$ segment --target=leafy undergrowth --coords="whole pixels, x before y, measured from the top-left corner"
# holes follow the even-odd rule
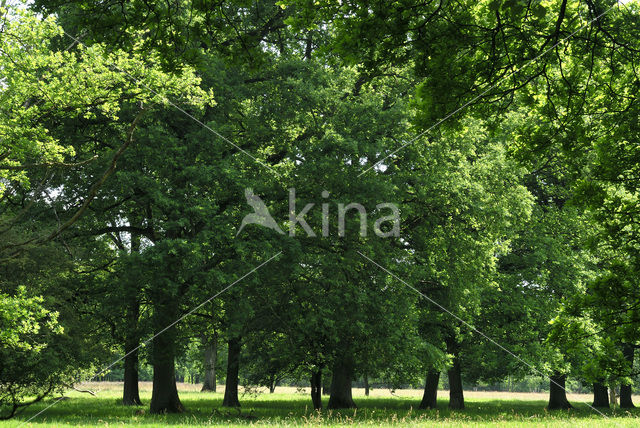
[[[315,412],[310,407],[310,399],[304,394],[266,394],[242,398],[243,407],[240,412],[234,409],[221,408],[222,393],[181,392],[181,398],[187,409],[185,413],[177,415],[149,415],[147,406],[125,407],[118,404],[119,393],[115,391],[104,391],[93,397],[71,392],[68,399],[59,402],[23,426],[44,427],[96,427],[129,425],[146,427],[175,426],[317,426],[394,426],[483,427],[499,426],[566,427],[634,427],[640,425],[640,410],[627,411],[609,410],[604,412],[606,416],[600,415],[583,403],[578,403],[572,411],[546,412],[542,401],[467,399],[465,411],[449,411],[445,400],[439,402],[439,409],[426,411],[416,410],[419,400],[403,397],[385,398],[373,397],[357,399],[358,409],[352,410]],[[14,420],[0,423],[1,427],[18,427],[39,411],[53,403],[49,401],[33,406]],[[143,402],[148,403],[150,397],[148,392],[142,392]]]

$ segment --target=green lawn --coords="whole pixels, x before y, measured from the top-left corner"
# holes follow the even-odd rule
[[[598,415],[583,403],[577,403],[574,410],[567,412],[545,412],[545,401],[499,400],[471,398],[466,400],[467,408],[463,411],[452,412],[447,409],[445,400],[440,401],[438,410],[426,411],[414,410],[420,401],[414,397],[357,397],[358,410],[314,412],[310,407],[310,398],[306,395],[294,393],[268,394],[242,397],[242,414],[232,409],[220,409],[222,393],[181,392],[181,398],[187,409],[185,413],[178,415],[148,415],[147,406],[133,407],[124,407],[118,404],[119,391],[102,391],[95,397],[74,392],[68,394],[70,399],[59,402],[25,426],[42,427],[97,427],[131,425],[149,427],[157,427],[166,425],[181,426],[244,426],[248,425],[289,426],[319,425],[328,426],[392,426],[483,427],[499,426],[564,427],[635,427],[640,425],[640,410],[629,412],[618,410],[606,411],[607,419]],[[0,423],[1,427],[16,427],[38,411],[51,404],[50,400],[31,407],[17,419]],[[142,391],[143,400],[148,403],[150,396],[149,391]]]

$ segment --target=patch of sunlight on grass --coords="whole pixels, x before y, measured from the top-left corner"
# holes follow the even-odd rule
[[[97,427],[129,425],[143,427],[180,426],[198,427],[211,426],[276,426],[280,427],[311,426],[337,427],[342,426],[401,426],[476,427],[519,426],[536,427],[634,427],[640,425],[640,411],[605,410],[606,419],[582,403],[576,403],[576,408],[570,411],[548,412],[544,409],[546,402],[542,400],[508,400],[501,392],[499,399],[481,398],[467,398],[466,409],[459,411],[449,411],[446,400],[440,400],[436,410],[417,410],[419,397],[357,397],[358,409],[315,412],[307,395],[292,392],[269,394],[246,395],[241,398],[242,406],[241,410],[221,408],[222,393],[203,393],[192,390],[180,392],[181,399],[187,410],[184,414],[152,415],[147,411],[151,392],[143,389],[141,395],[145,406],[126,407],[119,404],[121,393],[117,390],[101,390],[96,397],[74,392],[68,394],[69,399],[60,402],[26,425],[34,427]],[[0,423],[1,427],[16,427],[52,402],[48,401],[30,407],[16,419]],[[324,397],[324,406],[328,398]]]

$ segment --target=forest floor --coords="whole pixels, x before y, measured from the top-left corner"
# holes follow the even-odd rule
[[[301,390],[279,386],[274,394],[252,392],[241,395],[242,410],[220,408],[224,386],[220,386],[217,393],[199,393],[199,385],[179,384],[181,399],[187,410],[180,415],[149,415],[150,383],[141,383],[141,397],[145,406],[125,407],[118,404],[121,393],[121,383],[102,383],[82,384],[78,389],[89,389],[96,392],[96,396],[73,391],[66,394],[68,399],[60,401],[26,424],[23,423],[42,409],[55,403],[53,399],[32,406],[18,417],[10,421],[0,422],[0,427],[97,427],[130,425],[143,427],[180,426],[196,427],[205,426],[277,426],[284,427],[321,425],[326,427],[343,426],[404,426],[467,427],[632,427],[640,426],[640,409],[631,412],[618,409],[604,411],[605,417],[586,405],[593,397],[585,394],[570,394],[569,399],[574,405],[574,410],[550,412],[545,411],[547,394],[465,391],[466,410],[450,411],[447,407],[447,391],[440,391],[438,410],[416,411],[422,394],[421,390],[396,390],[393,395],[387,390],[374,389],[369,397],[365,397],[363,389],[354,389],[354,398],[359,409],[316,412],[311,408],[308,388]],[[634,401],[640,404],[640,397],[635,396]],[[325,406],[327,397],[323,397]]]

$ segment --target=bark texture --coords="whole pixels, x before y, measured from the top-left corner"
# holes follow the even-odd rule
[[[609,398],[611,406],[615,408],[616,407],[618,406],[617,397],[615,387],[616,389],[615,385],[611,385],[609,388]]]
[[[222,405],[228,407],[240,407],[240,403],[238,397],[239,371],[241,344],[240,338],[231,338],[228,342],[228,350],[227,373],[225,387],[225,391]]]
[[[370,394],[370,387],[369,382],[368,375],[365,374],[364,377],[364,382],[365,396],[367,396],[367,398]]]
[[[353,372],[352,365],[348,359],[338,359],[334,364],[332,373],[332,377],[330,397],[328,405],[329,409],[351,408],[355,408],[356,406],[352,398],[352,380]]]
[[[163,331],[170,322],[178,318],[178,310],[177,299],[167,297],[154,303],[154,331],[161,334],[154,338],[152,351],[153,371],[153,386],[150,413],[180,413],[185,409],[179,399],[176,385],[175,370],[175,350],[176,332],[175,327]]]
[[[454,338],[449,338],[446,343],[447,347],[447,352],[454,356],[452,367],[448,370],[449,388],[449,396],[450,394],[449,405],[449,409],[464,409],[464,401],[460,362],[459,357],[459,351],[458,346]]]
[[[210,338],[204,337],[205,348],[204,357],[204,369],[205,369],[203,385],[201,391],[209,391],[216,392],[217,390],[216,372],[217,352],[217,334],[215,334]]]
[[[315,410],[322,410],[322,373],[321,369],[319,369],[313,373],[312,372],[311,379],[311,397],[313,405]]]
[[[330,376],[326,376],[328,377],[325,377],[322,388],[322,395],[330,395],[331,387],[330,381],[329,380]]]
[[[566,377],[568,376],[558,373],[554,373],[550,378],[550,391],[548,407],[546,407],[550,410],[564,410],[572,408],[572,406],[568,401],[566,394],[565,383],[566,385]]]
[[[461,371],[460,367],[459,362],[455,362],[457,358],[454,358],[454,364],[448,371],[448,375],[450,388],[449,395],[450,393],[449,406],[450,409],[464,409],[464,399],[462,383],[461,376]]]
[[[620,389],[620,408],[633,408],[635,407],[632,400],[632,389],[631,385],[627,384],[621,384]],[[633,370],[634,354],[635,348],[631,345],[627,345],[625,344],[623,348],[623,354],[629,366],[630,373]]]
[[[122,405],[141,405],[142,403],[139,394],[139,375],[138,371],[139,365],[138,350],[136,349],[139,345],[139,338],[134,332],[130,333],[128,331],[125,341],[124,377],[123,396]]]
[[[430,370],[427,374],[425,384],[424,392],[422,400],[419,406],[419,409],[433,409],[437,408],[437,394],[440,375],[440,372],[436,370]]]
[[[125,315],[125,325],[124,346],[125,356],[124,360],[123,397],[122,402],[124,406],[138,405],[142,404],[139,394],[139,355],[138,348],[140,344],[139,319],[140,317],[140,301],[138,297],[138,289],[137,284],[129,283],[127,289],[127,305]],[[139,234],[131,233],[131,253],[139,253],[141,241]]]
[[[269,393],[274,393],[278,383],[279,383],[279,381],[276,374],[271,374],[269,378]]]
[[[604,381],[600,381],[593,384],[594,396],[594,400],[592,406],[595,407],[605,408],[609,408],[609,401],[608,390],[606,385],[604,385]]]

